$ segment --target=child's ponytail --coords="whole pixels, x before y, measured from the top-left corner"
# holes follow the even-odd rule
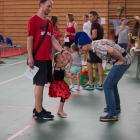
[[[58,52],[54,54],[53,57],[53,68],[54,68],[57,62],[57,60],[55,59],[57,59],[59,55],[62,55],[60,54],[62,53]]]

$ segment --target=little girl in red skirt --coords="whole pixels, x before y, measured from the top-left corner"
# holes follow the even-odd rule
[[[63,107],[66,99],[68,99],[71,94],[70,92],[69,85],[64,81],[64,77],[70,78],[75,80],[78,78],[75,76],[68,76],[70,75],[66,74],[65,67],[70,60],[71,58],[70,56],[69,60],[64,60],[63,56],[59,52],[55,54],[54,55],[54,59],[53,57],[54,65],[54,77],[53,81],[50,85],[49,90],[49,96],[52,97],[56,98],[59,97],[61,98],[59,105],[59,108],[57,114],[63,117],[67,117],[67,114],[63,111]]]

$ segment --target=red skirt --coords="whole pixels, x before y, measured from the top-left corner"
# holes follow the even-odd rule
[[[58,97],[66,99],[69,98],[70,94],[71,95],[69,87],[69,86],[64,80],[62,81],[53,81],[50,85],[49,90],[49,94],[47,94],[51,97],[57,98]]]

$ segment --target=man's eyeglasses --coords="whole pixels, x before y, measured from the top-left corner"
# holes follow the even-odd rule
[[[79,47],[81,48],[79,49],[82,49],[83,45]]]

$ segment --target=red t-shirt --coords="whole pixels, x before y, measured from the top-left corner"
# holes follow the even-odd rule
[[[27,32],[27,36],[32,36],[34,37],[33,42],[33,53],[34,53],[42,38],[45,32],[47,23],[47,17],[46,20],[41,19],[39,16],[35,15],[29,19],[28,23]],[[37,60],[52,60],[52,45],[51,36],[54,35],[53,29],[53,25],[50,19],[49,21],[49,25],[46,36],[45,37],[36,55],[34,59]]]

